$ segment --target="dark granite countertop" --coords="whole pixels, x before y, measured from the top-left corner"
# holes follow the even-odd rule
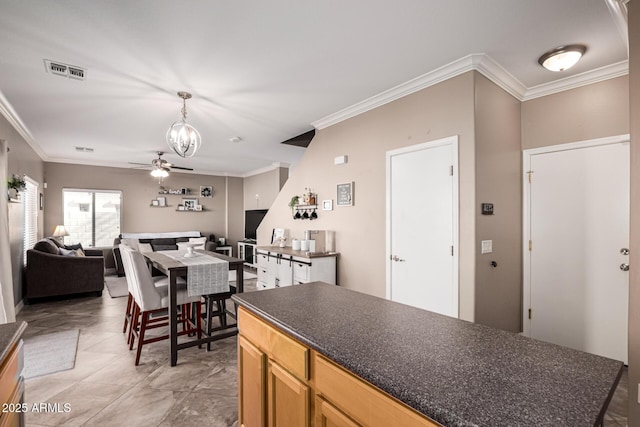
[[[593,426],[600,415],[604,413],[622,372],[623,364],[617,361],[542,342],[516,334],[444,316],[335,286],[317,282],[308,284],[233,295],[236,302],[347,369],[434,420],[446,426]]]
[[[27,326],[27,323],[23,321],[19,322],[15,322],[4,324],[0,324],[0,360],[4,360],[12,346],[15,343],[19,340]]]

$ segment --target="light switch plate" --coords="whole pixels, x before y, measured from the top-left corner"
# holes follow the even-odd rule
[[[485,240],[481,241],[481,254],[485,254],[492,253],[492,240]]]

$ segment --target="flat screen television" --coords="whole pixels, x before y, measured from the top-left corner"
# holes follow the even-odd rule
[[[256,232],[258,227],[267,213],[269,209],[262,209],[258,210],[245,210],[245,239],[250,240],[256,240],[257,236]]]

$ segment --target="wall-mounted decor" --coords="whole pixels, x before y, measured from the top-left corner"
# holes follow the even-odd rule
[[[194,198],[192,199],[183,198],[182,200],[182,204],[184,208],[184,210],[191,210],[195,211],[198,204],[198,200]]]
[[[157,197],[158,203],[160,207],[164,207],[167,206],[166,199],[166,197]]]
[[[200,197],[207,198],[212,198],[213,196],[213,187],[211,186],[200,186]]]
[[[322,203],[322,209],[326,211],[332,211],[333,209],[333,201],[331,200],[324,200]]]
[[[353,206],[354,202],[354,182],[345,183],[337,184],[337,197],[336,202],[337,206]]]

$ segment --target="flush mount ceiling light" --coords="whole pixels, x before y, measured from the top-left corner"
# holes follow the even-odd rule
[[[569,45],[556,48],[542,55],[538,61],[543,67],[551,71],[560,72],[568,69],[577,63],[587,50],[586,45],[575,44],[573,45]]]
[[[174,122],[167,132],[166,138],[168,144],[172,150],[182,157],[191,157],[199,150],[201,143],[201,138],[199,132],[192,126],[186,122],[187,113],[186,108],[186,100],[193,96],[187,92],[178,92],[177,95],[183,99],[182,118],[181,120]]]

